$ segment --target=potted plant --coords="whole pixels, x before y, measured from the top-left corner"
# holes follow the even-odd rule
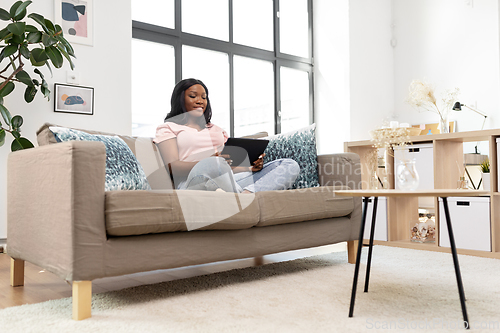
[[[490,189],[490,163],[489,159],[485,159],[480,165],[480,168],[482,173],[482,177],[483,189],[489,191]]]
[[[27,8],[33,1],[17,1],[7,10],[0,7],[0,20],[11,22],[6,27],[0,30],[0,111],[1,115],[0,122],[0,147],[5,143],[6,133],[12,134],[14,138],[11,147],[12,151],[34,147],[32,143],[27,139],[21,136],[21,127],[24,119],[19,115],[12,116],[10,112],[4,104],[4,100],[15,88],[16,83],[21,83],[25,85],[24,100],[28,103],[32,102],[39,89],[44,97],[50,100],[50,90],[42,72],[37,67],[33,71],[39,78],[32,78],[25,69],[24,61],[28,61],[35,67],[47,66],[52,75],[51,63],[56,68],[61,68],[65,57],[73,70],[74,66],[71,57],[75,58],[74,51],[71,45],[63,36],[62,28],[39,14],[33,13],[27,15]],[[42,28],[40,29],[26,22],[27,17]]]

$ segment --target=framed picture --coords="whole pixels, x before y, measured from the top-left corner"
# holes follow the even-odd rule
[[[89,87],[75,86],[55,83],[54,111],[57,112],[72,113],[89,115],[93,115],[94,109],[94,89]]]
[[[64,37],[71,43],[75,43],[87,45],[93,45],[93,0],[55,0],[55,23],[60,25],[62,28]]]

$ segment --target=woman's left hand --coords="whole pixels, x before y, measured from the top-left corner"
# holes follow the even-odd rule
[[[251,166],[250,169],[252,172],[257,172],[263,169],[264,163],[263,159],[265,155],[266,154],[263,154],[259,156],[258,160],[254,161]]]

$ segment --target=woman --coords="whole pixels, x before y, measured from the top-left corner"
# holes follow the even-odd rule
[[[231,166],[232,161],[228,155],[221,156],[219,152],[228,138],[227,132],[211,122],[212,112],[207,88],[202,81],[195,79],[186,79],[179,82],[174,88],[171,99],[171,111],[166,115],[165,123],[157,127],[155,142],[159,149],[165,164],[169,166],[170,171],[177,189],[201,190],[234,192],[241,193],[250,193],[262,191],[287,189],[293,184],[299,173],[300,168],[296,162],[290,159],[281,159],[264,164],[262,155],[248,167],[240,166]]]

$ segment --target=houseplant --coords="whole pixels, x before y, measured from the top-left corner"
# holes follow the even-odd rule
[[[4,100],[15,88],[16,83],[21,83],[25,85],[24,100],[28,103],[32,102],[39,89],[44,97],[50,100],[50,90],[42,72],[37,67],[32,71],[40,78],[32,78],[24,68],[26,64],[22,61],[29,61],[33,67],[46,66],[52,74],[50,63],[56,68],[61,68],[65,57],[73,70],[74,66],[71,57],[75,58],[74,51],[69,42],[63,37],[62,28],[39,14],[33,13],[27,15],[27,8],[33,1],[17,1],[7,10],[0,7],[0,20],[11,22],[6,27],[0,30],[0,112],[2,116],[0,120],[0,147],[5,143],[6,133],[12,134],[14,138],[11,147],[12,151],[34,147],[32,143],[27,139],[21,136],[21,127],[24,119],[19,115],[12,116],[10,112],[4,104]],[[42,28],[40,29],[26,22],[27,17]]]
[[[489,159],[485,159],[480,165],[480,168],[482,173],[482,177],[483,189],[486,190],[490,190],[490,163]]]

